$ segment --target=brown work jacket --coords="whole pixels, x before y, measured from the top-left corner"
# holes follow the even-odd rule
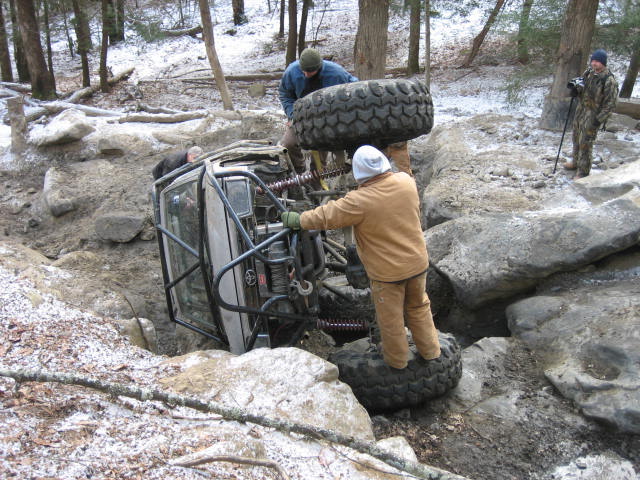
[[[367,181],[344,197],[303,213],[300,218],[301,227],[307,230],[319,229],[329,230],[353,225],[358,253],[369,277],[374,280],[385,282],[393,282],[407,279],[426,271],[428,264],[428,258],[425,241],[420,222],[419,199],[415,182],[410,176],[402,172],[396,173],[386,172]]]

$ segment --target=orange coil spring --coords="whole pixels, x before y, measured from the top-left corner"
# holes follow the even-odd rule
[[[333,331],[364,331],[368,330],[368,324],[366,320],[340,319],[317,319],[317,328],[324,330]]]
[[[307,184],[314,180],[330,178],[338,176],[347,172],[343,167],[320,171],[313,170],[302,174],[298,174],[292,177],[267,184],[267,187],[272,191],[278,193],[292,186]],[[265,193],[261,187],[257,187],[256,191],[259,195]]]

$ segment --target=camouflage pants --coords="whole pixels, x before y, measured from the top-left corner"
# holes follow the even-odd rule
[[[593,123],[596,117],[590,112],[581,112],[578,110],[573,122],[573,159],[577,168],[577,172],[583,175],[589,175],[593,159],[593,147],[597,134],[597,128]]]
[[[390,283],[371,280],[371,290],[382,341],[384,362],[391,366],[399,369],[407,367],[409,348],[405,327],[405,321],[411,332],[414,342],[421,356],[427,360],[439,357],[440,353],[440,348],[437,330],[434,324],[430,307],[430,301],[426,293],[426,272],[415,277],[399,282]]]

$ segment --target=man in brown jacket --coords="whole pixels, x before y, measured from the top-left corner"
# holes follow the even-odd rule
[[[409,347],[405,331],[405,319],[419,353],[426,361],[440,356],[440,347],[430,308],[430,302],[426,293],[426,271],[428,267],[428,257],[425,242],[420,223],[419,198],[414,180],[404,172],[392,173],[389,161],[382,152],[371,146],[366,145],[359,148],[353,156],[353,174],[359,185],[358,189],[348,193],[345,197],[301,214],[294,212],[283,212],[282,217],[284,226],[296,229],[335,229],[353,225],[357,250],[371,283],[371,290],[381,334],[384,361],[393,368],[401,369],[407,367]]]

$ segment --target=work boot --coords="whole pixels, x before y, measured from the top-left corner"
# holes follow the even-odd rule
[[[573,161],[568,161],[564,163],[564,168],[567,170],[576,170],[577,168],[576,163]]]

